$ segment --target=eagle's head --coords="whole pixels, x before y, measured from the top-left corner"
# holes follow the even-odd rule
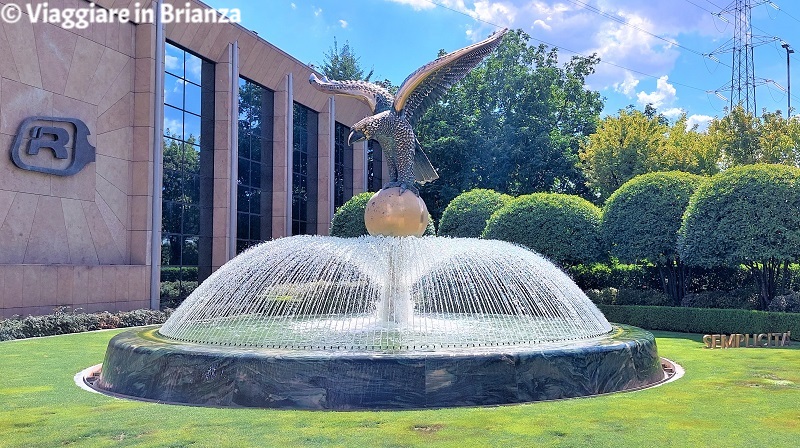
[[[348,146],[354,143],[370,139],[379,132],[379,128],[382,120],[389,114],[389,111],[385,111],[378,114],[364,118],[351,127],[351,131],[348,137]]]

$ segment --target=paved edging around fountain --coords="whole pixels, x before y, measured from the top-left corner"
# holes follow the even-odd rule
[[[652,334],[636,327],[616,325],[609,335],[585,340],[546,344],[389,353],[355,352],[295,351],[271,349],[250,349],[179,343],[159,336],[155,327],[124,332],[110,340],[101,376],[91,386],[103,392],[131,398],[192,405],[302,409],[406,409],[508,404],[594,395],[641,388],[663,380],[665,376]]]

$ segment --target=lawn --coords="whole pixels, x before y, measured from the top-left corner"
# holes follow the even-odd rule
[[[660,354],[681,364],[687,372],[682,379],[653,389],[589,398],[498,407],[379,412],[279,411],[258,409],[222,409],[164,405],[116,399],[80,390],[73,382],[74,373],[102,361],[106,343],[117,331],[104,331],[0,343],[0,447],[115,446],[175,447],[305,446],[386,447],[421,446],[505,446],[548,446],[627,447],[672,446],[745,447],[759,446],[782,447],[797,446],[800,435],[800,346],[783,348],[704,350],[701,335],[656,332]]]

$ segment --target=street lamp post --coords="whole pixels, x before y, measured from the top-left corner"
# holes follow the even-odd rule
[[[787,74],[787,118],[791,116],[791,99],[790,76],[790,54],[794,53],[794,50],[790,48],[790,45],[786,42],[782,42],[781,46],[786,50]]]

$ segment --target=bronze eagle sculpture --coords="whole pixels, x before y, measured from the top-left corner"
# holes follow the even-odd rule
[[[389,171],[389,180],[382,188],[399,187],[401,195],[406,189],[420,195],[414,182],[424,183],[437,179],[438,175],[428,158],[422,150],[412,127],[417,123],[427,109],[439,99],[450,87],[463,78],[487,56],[498,47],[508,29],[503,29],[484,40],[440,57],[416,70],[406,78],[394,96],[386,89],[379,85],[365,81],[347,80],[332,80],[312,74],[309,81],[314,87],[323,92],[354,97],[367,103],[374,114],[361,120],[352,126],[348,139],[348,144],[371,139],[377,141],[383,150]]]

